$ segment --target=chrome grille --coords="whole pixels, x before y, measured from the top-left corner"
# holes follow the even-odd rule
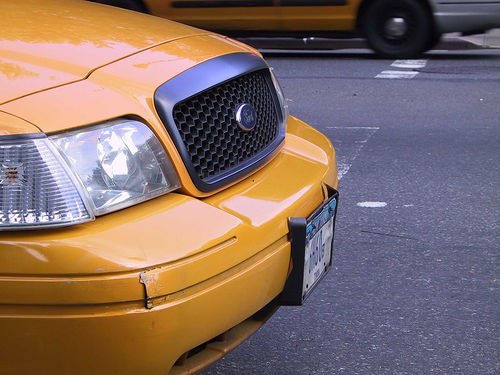
[[[173,109],[173,120],[185,147],[191,163],[199,179],[206,182],[233,170],[238,169],[272,144],[280,135],[280,123],[279,108],[273,92],[270,75],[268,69],[262,69],[230,80],[200,93],[176,104]],[[251,104],[257,113],[257,122],[255,128],[249,132],[242,131],[236,122],[235,115],[237,107],[244,103]]]

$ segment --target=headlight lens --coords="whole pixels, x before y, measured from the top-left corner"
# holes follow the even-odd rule
[[[51,137],[54,142],[79,178],[90,198],[95,214],[100,215],[133,205],[169,192],[179,187],[179,182],[168,157],[156,137],[146,125],[138,121],[126,120],[119,120],[109,123]]]
[[[11,139],[3,136],[0,140],[0,229],[28,229],[47,226],[59,226],[79,223],[94,219],[93,215],[89,212],[79,191],[79,185],[61,160],[57,151],[47,138],[35,138],[31,137]]]

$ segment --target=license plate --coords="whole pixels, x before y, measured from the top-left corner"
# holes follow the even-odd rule
[[[293,268],[281,297],[281,304],[288,305],[301,305],[324,276],[330,268],[332,260],[333,244],[335,221],[338,202],[338,192],[332,189],[329,199],[320,206],[312,215],[307,218],[290,218],[290,235],[292,250],[292,256]]]
[[[303,294],[306,295],[312,290],[317,283],[326,272],[331,264],[331,260],[333,245],[334,219],[335,219],[336,199],[322,207],[321,213],[307,224],[306,231],[305,258],[303,284]]]

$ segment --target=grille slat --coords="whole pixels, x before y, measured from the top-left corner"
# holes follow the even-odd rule
[[[173,118],[194,169],[201,181],[208,181],[230,171],[237,169],[248,160],[255,157],[262,151],[276,140],[280,132],[279,110],[271,88],[269,70],[263,69],[236,78],[211,88],[175,105],[173,109]],[[235,118],[236,107],[244,103],[252,105],[257,114],[257,122],[255,128],[249,132],[245,132],[240,129]]]

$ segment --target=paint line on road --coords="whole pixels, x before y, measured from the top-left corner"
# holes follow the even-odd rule
[[[396,68],[415,69],[420,69],[425,67],[427,63],[427,60],[395,60],[391,65],[391,66]]]
[[[365,202],[359,202],[358,201],[357,206],[365,208],[380,208],[388,206],[386,202],[374,201],[367,201]]]
[[[427,64],[427,60],[395,60],[391,65],[392,68],[411,69],[412,70],[387,70],[383,71],[376,76],[376,78],[387,79],[411,79],[416,77],[420,73],[414,70],[424,68]]]
[[[388,71],[383,71],[376,76],[375,78],[384,79],[411,79],[417,76],[420,73],[413,71],[404,71],[386,70]]]
[[[337,151],[337,160],[338,178],[339,180],[347,174],[353,163],[360,154],[363,148],[371,137],[381,128],[378,127],[326,127],[327,134],[332,129],[332,134],[328,134],[333,141]]]
[[[381,128],[377,127],[364,127],[350,126],[348,127],[326,127],[326,129],[347,129],[360,130],[358,129],[367,130],[378,130]]]

